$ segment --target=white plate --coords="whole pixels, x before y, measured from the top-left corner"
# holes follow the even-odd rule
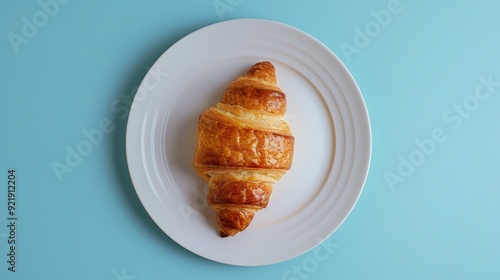
[[[326,47],[308,34],[287,25],[271,21],[254,19],[240,19],[213,24],[189,34],[171,47],[157,60],[140,85],[129,115],[126,137],[127,162],[133,183],[140,199],[150,216],[167,235],[179,244],[194,253],[217,262],[246,266],[268,265],[294,258],[313,248],[331,235],[341,224],[354,206],[362,190],[368,171],[371,152],[371,135],[368,114],[361,94],[353,78],[338,58]],[[257,213],[250,226],[244,231],[231,238],[220,238],[217,234],[214,211],[206,204],[207,186],[197,175],[192,167],[196,138],[198,116],[207,108],[216,104],[228,84],[239,75],[244,74],[252,64],[264,60],[272,61],[277,70],[278,84],[288,97],[287,118],[296,139],[292,169],[275,185],[268,207]]]

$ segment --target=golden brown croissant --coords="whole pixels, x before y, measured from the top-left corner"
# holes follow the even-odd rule
[[[230,84],[225,91],[222,98],[216,106],[208,109],[200,115],[198,125],[198,140],[193,165],[199,175],[210,184],[208,196],[208,203],[215,211],[220,237],[232,236],[248,227],[256,212],[267,207],[274,183],[291,167],[294,145],[294,138],[291,134],[288,124],[283,119],[286,109],[286,96],[276,84],[275,68],[270,62],[265,61],[254,64],[244,76],[239,77]]]

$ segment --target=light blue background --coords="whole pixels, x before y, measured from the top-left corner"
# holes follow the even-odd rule
[[[94,1],[70,0],[44,22],[42,6],[35,1],[4,1],[0,6],[0,279],[347,279],[386,279],[431,280],[500,279],[500,129],[500,86],[496,84],[488,98],[474,103],[474,93],[483,77],[500,83],[500,22],[498,1],[456,1],[402,0],[383,26],[375,24],[373,13],[395,4],[392,0],[360,1],[227,1]],[[289,261],[265,267],[238,267],[219,264],[199,257],[183,249],[156,227],[138,200],[128,175],[124,151],[126,115],[111,111],[112,103],[131,96],[151,65],[174,42],[198,28],[224,20],[248,17],[269,19],[295,26],[320,40],[339,56],[354,76],[362,91],[371,117],[373,148],[370,172],[362,195],[348,219],[326,242],[335,245],[334,252],[322,251],[321,259],[312,251]],[[68,146],[74,149],[85,137],[81,131],[96,129],[104,118],[109,118],[114,128],[77,166],[59,180],[51,165],[55,161],[64,163]],[[17,273],[7,272],[7,171],[15,167],[18,177],[17,204]],[[33,36],[16,48],[9,40],[10,32],[22,36],[23,17],[30,21],[38,20],[41,26]],[[444,143],[437,143],[424,154],[415,143],[431,137],[434,129],[441,129],[445,135]],[[459,126],[454,106],[464,102],[470,110]],[[355,30],[368,28],[372,37],[362,42]],[[408,161],[411,156],[418,166],[405,171],[400,157]],[[402,178],[391,187],[386,178],[388,171]],[[233,6],[219,15],[214,5],[218,2]],[[350,55],[345,53],[346,43],[358,49]]]

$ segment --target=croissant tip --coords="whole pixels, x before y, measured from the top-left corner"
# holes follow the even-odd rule
[[[236,235],[239,231],[240,230],[233,230],[225,228],[223,229],[219,228],[219,236],[222,238],[231,237]]]
[[[276,84],[276,77],[275,68],[273,64],[271,62],[267,61],[261,61],[256,63],[251,67],[250,68],[246,74],[247,77],[252,77],[267,81],[273,84]]]
[[[261,61],[256,63],[251,67],[258,68],[259,68],[263,70],[273,72],[275,71],[275,67],[270,61],[264,60],[265,61]]]
[[[262,60],[264,61],[257,62],[256,65],[262,64],[268,66],[274,67],[274,66],[271,62],[267,60]]]

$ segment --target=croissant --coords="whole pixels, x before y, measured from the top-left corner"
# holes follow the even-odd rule
[[[262,61],[252,66],[245,75],[237,78],[229,85],[218,103],[201,114],[198,123],[198,136],[193,165],[199,176],[210,184],[207,202],[215,211],[219,235],[223,237],[233,236],[247,228],[257,212],[267,206],[272,192],[273,186],[291,167],[295,140],[284,117],[286,110],[286,96],[276,84],[276,75],[275,68],[269,61]]]

